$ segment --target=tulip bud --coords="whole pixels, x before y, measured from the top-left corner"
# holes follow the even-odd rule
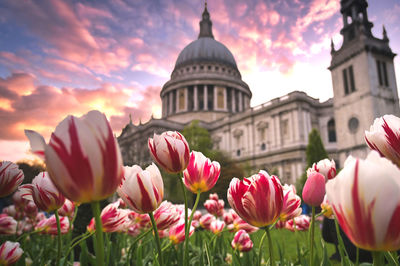
[[[160,135],[154,134],[153,139],[149,138],[148,141],[148,145],[152,158],[165,170],[170,173],[179,173],[186,169],[188,165],[189,161],[190,152],[188,143],[183,135],[176,131],[167,131]]]
[[[174,244],[178,244],[184,241],[185,239],[185,223],[183,219],[180,220],[180,221],[170,228],[169,233],[169,237],[170,241]],[[194,232],[195,228],[192,226],[190,226],[189,231],[189,238]]]
[[[251,240],[249,236],[245,230],[240,230],[235,234],[234,238],[231,243],[232,248],[241,252],[247,252],[251,250],[253,246],[253,242]]]
[[[310,217],[306,215],[301,215],[297,217],[296,217],[293,219],[287,221],[286,224],[286,229],[290,230],[291,231],[307,231],[310,225]]]
[[[44,219],[39,222],[38,223],[34,229],[40,231],[45,234],[56,235],[58,234],[57,225],[57,223],[55,215],[51,215],[48,219]],[[61,234],[65,234],[68,233],[69,229],[69,219],[66,217],[60,217],[60,224]]]
[[[97,111],[91,111],[81,117],[69,116],[59,123],[52,135],[48,145],[46,144],[43,137],[35,131],[29,130],[25,130],[25,134],[30,141],[32,152],[40,155],[44,155],[48,172],[54,184],[60,192],[72,201],[81,203],[98,201],[107,198],[114,193],[120,183],[123,176],[123,167],[121,155],[117,141],[112,131],[111,127],[104,114]]]
[[[22,182],[24,178],[24,175],[22,171],[18,167],[18,165],[8,161],[2,161],[4,162],[0,162],[0,197],[5,197],[13,193]]]
[[[23,251],[20,247],[20,244],[17,242],[5,241],[0,247],[0,265],[11,265],[15,263],[19,260],[23,253]]]
[[[199,221],[201,227],[208,230],[212,222],[213,221],[215,220],[215,216],[214,216],[210,214],[206,214],[202,216]]]
[[[119,202],[117,201],[106,206],[102,211],[100,217],[101,217],[102,227],[103,232],[119,232],[123,231],[128,228],[129,224],[128,216],[130,211],[119,209],[118,210]],[[96,230],[95,226],[95,222],[93,218],[92,218],[87,228],[88,231],[91,232]]]
[[[11,235],[16,234],[17,230],[17,221],[13,218],[9,216],[5,216],[7,217],[1,217],[0,220],[0,235]]]
[[[58,210],[59,215],[64,216],[66,216],[71,219],[74,215],[75,208],[75,204],[71,201],[68,199],[66,199],[62,207],[59,209]]]
[[[167,201],[163,201],[160,206],[154,213],[154,217],[157,227],[158,230],[164,230],[175,224],[180,220],[180,216],[178,212],[176,211],[176,207],[171,203]]]
[[[42,172],[34,178],[32,184],[22,185],[19,190],[23,192],[22,197],[29,200],[33,200],[39,209],[44,211],[49,212],[53,211],[61,207],[65,203],[65,198],[58,190],[53,184],[47,172]]]
[[[162,201],[164,192],[164,187],[161,174],[156,165],[152,164],[144,170],[139,166],[135,165],[131,167],[125,167],[124,179],[117,191],[119,195],[132,210],[143,214],[152,212],[158,208]]]
[[[215,161],[211,162],[211,160],[203,155],[201,152],[191,151],[189,163],[186,170],[183,171],[184,179],[184,184],[191,192],[196,193],[201,192],[205,192],[213,188],[217,181],[219,177],[220,173],[220,164]]]
[[[209,213],[217,217],[219,217],[223,216],[224,210],[224,204],[225,204],[223,200],[217,200],[219,201],[213,200],[207,200],[204,202],[204,206]]]
[[[313,172],[307,179],[304,186],[302,194],[304,202],[309,205],[315,207],[319,206],[323,201],[325,194],[325,177],[321,174],[317,172]]]
[[[215,234],[217,234],[221,233],[225,226],[225,223],[222,221],[218,219],[217,219],[213,221],[212,221],[210,225],[209,230]]]
[[[335,161],[333,160],[330,161],[329,159],[323,159],[318,162],[313,164],[312,167],[307,170],[307,177],[309,177],[313,172],[317,172],[323,175],[324,176],[326,181],[327,181],[334,178],[336,175],[336,168]]]

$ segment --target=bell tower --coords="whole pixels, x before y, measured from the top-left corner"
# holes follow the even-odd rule
[[[348,154],[363,158],[367,155],[368,149],[364,140],[364,131],[369,129],[375,119],[385,114],[392,114],[399,116],[399,104],[393,59],[395,55],[390,48],[387,33],[384,27],[382,39],[374,37],[371,31],[373,24],[368,19],[367,9],[368,5],[367,0],[341,0],[341,7],[340,11],[343,17],[343,27],[340,32],[343,37],[343,42],[340,48],[336,50],[332,41],[331,46],[331,63],[329,68],[331,72],[334,96],[334,114],[337,127],[337,145],[341,167]]]

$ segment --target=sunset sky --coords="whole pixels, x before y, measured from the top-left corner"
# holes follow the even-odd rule
[[[168,79],[180,51],[198,36],[201,14],[204,8],[204,1],[182,0],[109,0],[105,1],[1,0],[0,5],[0,143],[0,160],[16,161],[28,156],[29,146],[23,132],[25,128],[40,131],[47,140],[57,124],[68,114],[81,115],[92,109],[98,109],[106,114],[117,137],[132,113],[133,122],[146,121],[152,116],[160,118],[161,106],[159,95],[162,86]],[[333,96],[330,73],[327,69],[330,63],[330,41],[332,37],[336,48],[340,47],[342,39],[339,33],[342,26],[339,0],[280,0],[276,1],[246,0],[208,0],[208,7],[213,23],[213,32],[216,39],[226,45],[233,54],[244,81],[248,83],[253,93],[252,107],[295,90],[305,91],[311,96],[324,101]],[[382,25],[385,25],[393,52],[400,53],[400,2],[396,0],[370,0],[368,11],[369,18],[374,24],[373,32],[376,37],[382,38]],[[400,83],[400,59],[396,57],[397,82]]]

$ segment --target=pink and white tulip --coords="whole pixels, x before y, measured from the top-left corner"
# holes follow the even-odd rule
[[[17,221],[13,218],[9,216],[5,216],[0,218],[0,235],[11,235],[16,234],[17,230]]]
[[[208,230],[210,227],[211,223],[215,220],[215,216],[212,215],[208,213],[208,214],[203,215],[200,219],[199,222],[201,227]]]
[[[13,193],[22,182],[24,178],[24,175],[22,171],[18,167],[18,165],[8,161],[4,161],[0,162],[0,197],[5,197]]]
[[[184,136],[176,131],[167,131],[160,135],[154,134],[154,137],[148,139],[148,145],[152,158],[165,170],[170,173],[179,173],[186,169],[188,165],[190,155],[189,146]]]
[[[19,190],[18,190],[12,195],[12,199],[15,207],[17,211],[23,212],[24,209],[26,204],[30,201],[24,198],[23,197],[23,192]]]
[[[321,174],[317,172],[313,172],[308,177],[303,188],[302,197],[303,195],[303,201],[307,204],[314,207],[320,206],[320,205],[323,201],[325,194],[325,177]]]
[[[301,214],[302,210],[300,206],[301,204],[301,198],[296,194],[296,190],[294,186],[285,184],[283,187],[283,205],[282,210],[280,216],[280,220],[282,221],[286,221],[298,216]]]
[[[35,225],[35,230],[37,230],[45,234],[56,235],[58,234],[57,227],[57,223],[55,215],[53,215],[48,218],[42,220]],[[69,225],[69,219],[66,217],[60,217],[60,220],[61,234],[67,234],[70,228]]]
[[[240,217],[251,225],[258,227],[264,227],[271,224],[277,220],[281,212],[283,204],[283,195],[282,186],[279,180],[276,176],[269,176],[267,172],[261,170],[259,173],[248,178],[241,180],[233,177],[228,190],[228,200],[231,206]]]
[[[253,226],[248,223],[239,217],[238,217],[234,219],[233,223],[228,225],[227,227],[229,231],[233,232],[237,232],[240,230],[244,230],[248,233],[252,233],[257,231],[258,229],[258,227]]]
[[[172,243],[176,245],[184,241],[185,239],[185,223],[183,219],[181,219],[181,220],[169,229],[169,238]],[[189,237],[194,233],[195,229],[193,226],[190,226],[189,231]]]
[[[350,156],[345,162],[344,167],[335,179],[327,182],[327,197],[332,207],[336,217],[341,227],[353,244],[364,249],[374,251],[394,251],[400,249],[400,228],[399,224],[400,218],[400,169],[390,161],[385,158],[380,157],[377,152],[372,151],[365,160],[357,159]]]
[[[204,206],[209,213],[217,217],[222,217],[224,213],[224,204],[225,204],[223,200],[217,200],[219,201],[209,199],[204,202]]]
[[[225,225],[224,221],[218,220],[220,219],[216,219],[212,221],[209,227],[209,230],[215,234],[217,234],[221,233],[225,226]]]
[[[72,219],[74,215],[75,209],[75,204],[73,202],[68,199],[66,199],[62,207],[58,209],[58,211],[59,215],[68,217],[68,218]]]
[[[336,175],[336,167],[335,162],[334,160],[324,159],[318,162],[313,164],[312,167],[307,170],[307,177],[309,177],[313,172],[317,172],[323,175],[324,176],[326,181],[327,181],[334,178]]]
[[[91,111],[81,117],[68,116],[57,126],[50,139],[49,144],[46,144],[43,137],[35,131],[25,130],[26,135],[30,141],[32,152],[40,156],[45,158],[47,169],[54,184],[62,194],[72,201],[81,203],[98,201],[106,198],[113,194],[122,180],[123,174],[122,158],[117,141],[107,120],[104,114],[97,111]]]
[[[24,210],[24,214],[28,217],[33,220],[35,219],[38,213],[38,208],[34,202],[33,201],[29,201],[25,207]]]
[[[239,230],[234,236],[234,238],[231,243],[232,248],[241,252],[247,252],[251,250],[253,246],[253,243],[250,238],[248,234],[245,230]]]
[[[102,227],[103,232],[121,232],[128,228],[130,224],[130,222],[128,218],[129,212],[128,210],[118,209],[119,205],[118,201],[107,205],[102,211],[100,217],[101,217]],[[94,218],[92,218],[87,228],[87,230],[91,232],[96,230]]]
[[[291,231],[305,231],[309,229],[310,225],[310,217],[306,215],[301,215],[297,217],[296,217],[293,219],[286,221],[286,229],[290,230]]]
[[[144,170],[139,166],[135,165],[131,167],[125,167],[125,173],[123,181],[117,191],[119,195],[132,210],[143,214],[152,212],[158,208],[162,201],[164,193],[164,187],[161,173],[155,164],[152,164]]]
[[[158,230],[164,230],[177,223],[180,219],[179,211],[178,213],[176,209],[176,208],[172,203],[167,201],[163,201],[160,206],[154,213],[154,217],[157,227]]]
[[[384,115],[383,117],[377,118],[375,120],[369,131],[365,131],[365,139],[367,144],[372,150],[376,150],[383,157],[385,157],[390,160],[400,168],[400,118],[393,115]]]
[[[190,191],[194,193],[205,192],[213,188],[217,181],[219,177],[220,173],[220,164],[215,161],[211,162],[211,160],[203,155],[201,152],[192,151],[190,155],[190,159],[187,168],[183,171],[184,179],[184,184]]]
[[[29,200],[33,200],[38,208],[44,211],[49,212],[59,209],[65,202],[65,198],[54,185],[47,172],[42,172],[33,179],[32,184],[23,185],[19,188],[23,193],[22,197]]]
[[[229,209],[228,211],[224,211],[223,215],[224,223],[228,225],[233,223],[235,219],[239,217],[233,209]]]
[[[0,265],[11,265],[15,263],[19,260],[23,253],[23,251],[20,247],[20,244],[17,242],[5,241],[0,247]]]
[[[2,212],[7,215],[5,216],[10,216],[14,218],[16,220],[21,220],[23,218],[24,214],[21,210],[17,210],[15,207],[15,205],[10,205],[2,209]]]

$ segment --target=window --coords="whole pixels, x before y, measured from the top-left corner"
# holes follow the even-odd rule
[[[262,143],[260,147],[261,151],[265,151],[266,149],[266,144],[264,143]]]
[[[219,109],[223,109],[225,104],[224,99],[224,88],[220,87],[218,87],[217,90],[217,106]]]
[[[185,89],[180,89],[179,92],[179,101],[178,99],[179,106],[179,110],[184,110],[185,108]]]
[[[378,60],[376,60],[377,69],[378,75],[379,85],[382,86],[384,86],[383,85],[387,87],[389,86],[387,74],[386,62]]]
[[[281,124],[282,136],[287,137],[289,132],[288,131],[288,119],[284,119],[286,120],[283,120]]]
[[[355,91],[356,91],[354,75],[353,68],[354,67],[350,66],[347,68],[343,69],[342,73],[343,77],[343,82],[345,94],[346,95]]]
[[[236,154],[239,158],[241,154],[241,150],[239,148],[236,152]]]
[[[329,120],[327,125],[328,131],[328,141],[331,142],[336,142],[336,134],[335,125],[335,121],[336,120],[332,119],[330,120]]]

